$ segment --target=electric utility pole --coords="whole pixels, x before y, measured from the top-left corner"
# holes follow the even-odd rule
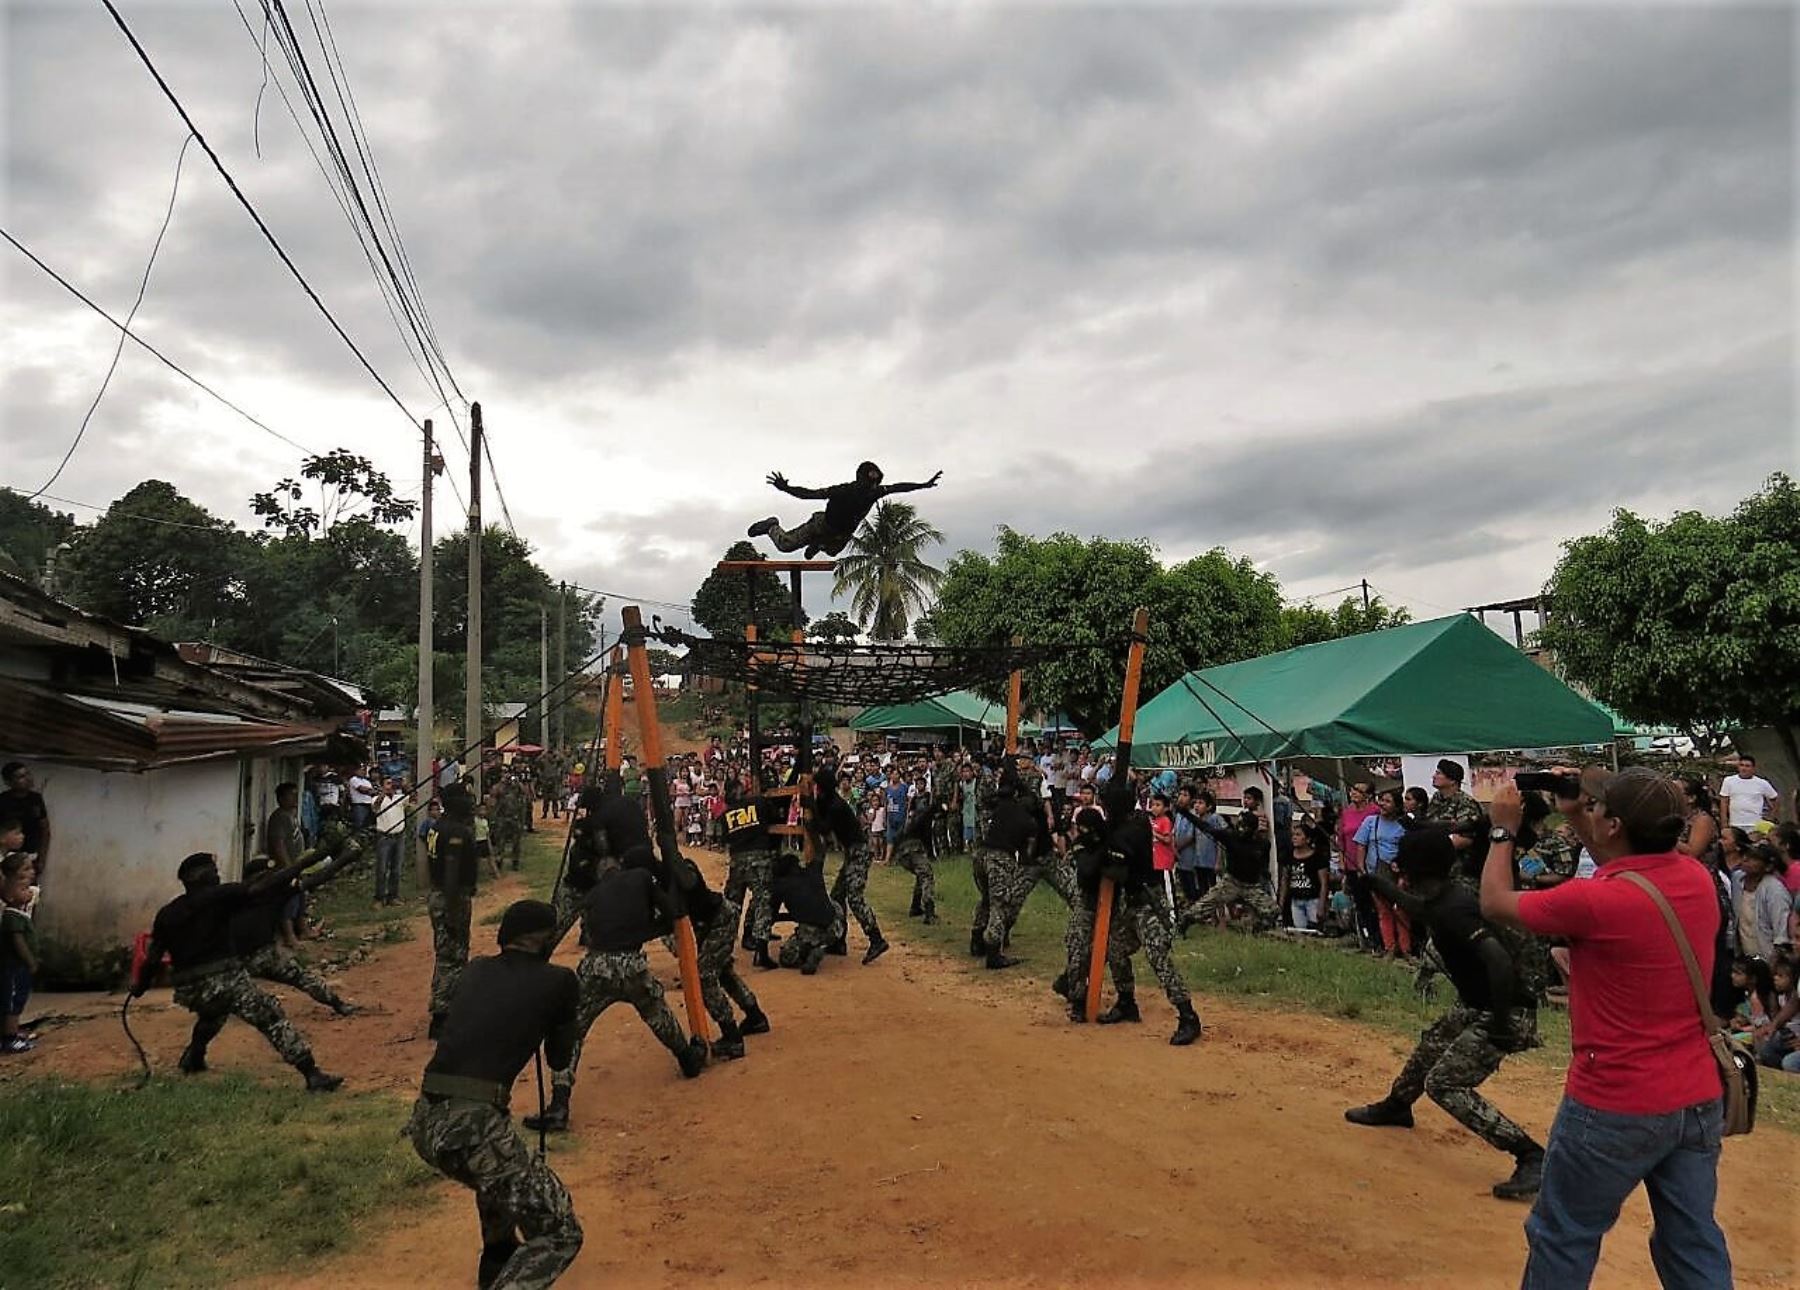
[[[471,428],[470,457],[470,494],[468,514],[468,574],[465,689],[465,720],[464,743],[473,749],[469,789],[478,801],[482,790],[484,719],[482,699],[482,602],[481,579],[482,566],[481,467],[483,452],[483,430],[480,403],[470,404]]]

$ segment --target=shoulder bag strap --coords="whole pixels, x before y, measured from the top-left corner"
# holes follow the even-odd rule
[[[1681,954],[1692,987],[1702,1023],[1709,1035],[1720,1029],[1720,1023],[1713,1013],[1696,957],[1688,938],[1677,916],[1661,891],[1639,872],[1625,872],[1618,876],[1644,891],[1655,904],[1672,935]]]

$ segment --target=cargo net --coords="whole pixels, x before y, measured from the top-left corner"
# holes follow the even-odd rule
[[[1013,671],[1029,668],[1069,650],[1068,645],[965,647],[912,644],[823,644],[696,637],[667,627],[652,634],[665,646],[687,650],[682,665],[684,672],[753,685],[766,692],[834,704],[867,706],[906,703],[1002,681]]]

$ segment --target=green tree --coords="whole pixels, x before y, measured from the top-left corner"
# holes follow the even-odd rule
[[[1166,568],[1148,543],[1079,538],[1061,533],[1039,539],[1002,527],[992,558],[966,549],[950,561],[927,628],[946,645],[1004,645],[1015,633],[1029,643],[1070,647],[1025,674],[1025,700],[1034,709],[1066,711],[1089,735],[1105,729],[1116,719],[1133,610],[1141,604],[1151,611],[1142,690],[1146,699],[1194,668],[1266,653],[1277,639],[1281,603],[1275,580],[1219,549]],[[989,697],[1001,698],[1001,679],[988,686]]]
[[[923,560],[924,548],[943,541],[943,534],[920,517],[912,504],[883,500],[852,538],[850,552],[838,560],[833,595],[850,595],[852,618],[876,640],[891,641],[905,637],[911,614],[928,606],[931,594],[942,581],[942,571]]]
[[[1285,649],[1357,635],[1409,623],[1412,615],[1406,609],[1387,606],[1378,595],[1371,597],[1366,609],[1360,597],[1345,597],[1332,611],[1307,603],[1282,607],[1276,648]]]
[[[1666,522],[1647,521],[1627,510],[1616,511],[1607,531],[1569,541],[1546,589],[1551,615],[1538,637],[1571,679],[1635,722],[1674,725],[1702,738],[1708,728],[1773,726],[1793,758],[1800,760],[1795,724],[1800,721],[1800,486],[1780,472],[1724,518],[1683,511]]]
[[[60,544],[70,539],[77,526],[73,514],[57,512],[11,489],[0,489],[0,567],[35,584],[40,584],[49,554]]]
[[[148,629],[163,638],[229,640],[236,635],[236,623],[244,607],[243,564],[254,554],[254,543],[231,524],[210,514],[163,480],[146,480],[131,489],[91,526],[76,532],[69,562],[68,598],[92,612]]]
[[[743,571],[720,572],[715,568],[702,582],[692,598],[692,617],[694,622],[714,638],[742,638],[754,594],[754,613],[759,635],[766,639],[777,634],[785,638],[793,627],[791,601],[788,591],[774,573],[758,571],[748,579]],[[722,561],[764,560],[762,556],[749,541],[738,541],[721,556]]]
[[[417,503],[397,497],[387,476],[374,468],[370,460],[339,447],[326,454],[310,456],[302,465],[300,481],[290,477],[279,481],[272,490],[252,495],[251,510],[263,519],[265,526],[291,537],[307,537],[317,530],[329,531],[341,522],[358,518],[380,525],[403,523],[415,514]],[[318,506],[303,505],[307,490],[301,479],[317,487]]]
[[[841,644],[854,642],[859,634],[859,627],[841,611],[834,611],[825,617],[814,622],[808,630],[808,634],[812,639],[829,644]]]

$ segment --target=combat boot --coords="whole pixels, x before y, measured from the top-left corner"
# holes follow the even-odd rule
[[[821,947],[817,947],[808,952],[800,967],[802,975],[812,976],[816,974],[822,965],[825,954],[825,950]]]
[[[1507,1200],[1531,1200],[1541,1188],[1545,1154],[1541,1148],[1533,1147],[1517,1155],[1515,1171],[1509,1178],[1493,1185],[1492,1194],[1497,1198]]]
[[[1084,998],[1076,997],[1069,1002],[1068,1013],[1069,1021],[1077,1023],[1085,1023],[1087,1019],[1086,1010],[1086,1002]]]
[[[1142,1019],[1133,993],[1120,993],[1111,1008],[1101,1013],[1096,1020],[1100,1025],[1108,1025],[1124,1023],[1139,1023]]]
[[[771,1028],[768,1017],[758,1008],[752,1008],[745,1015],[740,1025],[740,1033],[745,1036],[767,1034]]]
[[[999,970],[1018,965],[1022,960],[1008,955],[999,949],[986,954],[984,965],[987,970]]]
[[[183,1051],[178,1060],[178,1068],[182,1073],[191,1075],[205,1072],[208,1068],[205,1058],[206,1054],[203,1046],[198,1047],[191,1043]]]
[[[332,1011],[340,1018],[352,1016],[360,1011],[359,1006],[339,998],[329,1005]]]
[[[848,956],[848,951],[846,937],[840,936],[825,947],[825,952],[834,956]]]
[[[1191,1002],[1184,1002],[1178,1006],[1178,1026],[1169,1041],[1171,1046],[1187,1046],[1192,1044],[1202,1036],[1202,1024]]]
[[[1065,970],[1056,977],[1051,984],[1052,992],[1065,999],[1071,999],[1069,973]]]
[[[865,966],[873,963],[890,948],[889,944],[880,934],[878,929],[867,949],[862,961]]]
[[[1411,1107],[1386,1098],[1371,1104],[1346,1110],[1343,1117],[1350,1123],[1373,1127],[1393,1127],[1414,1128],[1414,1120]]]
[[[687,1045],[676,1055],[683,1078],[696,1078],[704,1068],[707,1058],[707,1045],[697,1037],[691,1037]]]
[[[520,1241],[509,1237],[502,1240],[484,1244],[478,1265],[478,1290],[488,1290],[498,1279],[512,1257],[521,1247]]]
[[[939,921],[935,911],[935,902],[926,900],[923,905],[922,923],[927,926],[936,925]]]
[[[564,1132],[568,1130],[570,1114],[570,1088],[556,1085],[553,1089],[550,1104],[538,1115],[524,1117],[522,1124],[527,1130],[537,1132]]]
[[[987,957],[988,951],[985,942],[984,934],[981,930],[977,929],[971,932],[969,952],[972,957]]]
[[[307,1092],[334,1092],[343,1084],[343,1077],[328,1074],[318,1069],[315,1063],[309,1060],[306,1065],[300,1068],[305,1080],[305,1087]]]
[[[721,1026],[721,1037],[711,1044],[711,1056],[717,1060],[733,1060],[743,1058],[746,1052],[740,1028],[734,1023]]]
[[[760,969],[775,969],[781,966],[769,953],[769,941],[758,941],[754,945],[753,965]]]

